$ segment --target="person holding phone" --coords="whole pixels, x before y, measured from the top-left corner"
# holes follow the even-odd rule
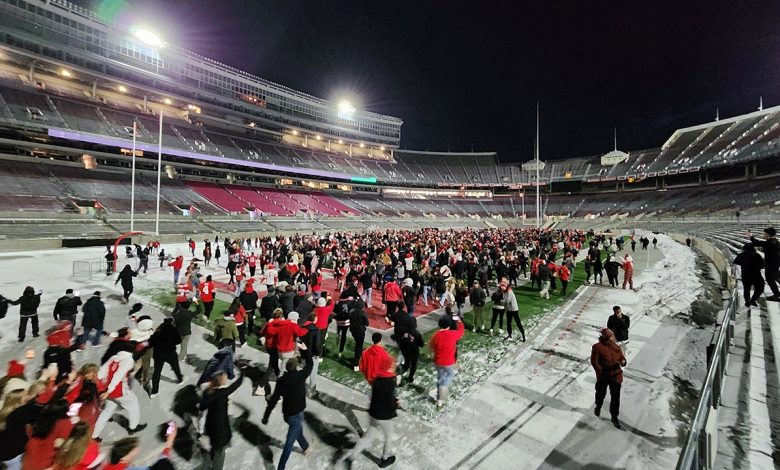
[[[31,324],[32,332],[34,338],[39,337],[39,322],[37,310],[40,304],[42,290],[35,291],[34,287],[26,286],[21,297],[14,301],[8,302],[12,305],[20,305],[20,321],[18,335],[18,341],[22,343],[25,339],[28,320]]]
[[[229,419],[228,412],[229,396],[239,388],[244,378],[243,370],[239,376],[232,384],[228,385],[228,378],[225,371],[217,371],[211,375],[208,387],[203,394],[199,409],[207,412],[204,429],[204,434],[209,437],[210,449],[210,465],[205,467],[209,470],[223,470],[226,449],[232,438],[232,430]]]

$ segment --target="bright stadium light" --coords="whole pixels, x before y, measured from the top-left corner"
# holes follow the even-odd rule
[[[320,135],[316,135],[315,139],[319,141],[322,140],[322,136]]]
[[[172,103],[172,100],[168,98],[166,98],[163,100],[164,104],[169,105],[173,104]]]
[[[385,146],[380,146],[380,150],[383,151],[387,150],[386,149]]]
[[[127,87],[123,85],[119,85],[117,88],[119,92],[123,93],[127,93],[128,91]]]
[[[293,130],[292,133],[294,136],[298,136],[299,135],[299,131],[297,130]]]
[[[72,73],[70,71],[66,69],[62,69],[60,72],[60,75],[67,78],[71,78],[72,77]]]
[[[365,146],[365,145],[362,141],[359,145],[360,148],[364,148]]]
[[[338,111],[338,116],[345,119],[351,119],[354,114],[356,110],[352,103],[346,100],[343,100],[339,102],[337,107]]]
[[[133,31],[134,36],[145,44],[152,47],[159,48],[163,47],[164,43],[158,35],[153,32],[143,28]]]

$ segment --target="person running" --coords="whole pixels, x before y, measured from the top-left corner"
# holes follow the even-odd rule
[[[619,345],[616,341],[614,333],[608,328],[602,328],[598,342],[592,346],[590,362],[596,374],[594,415],[599,416],[608,388],[610,393],[610,411],[612,424],[618,429],[622,429],[619,421],[620,391],[623,380],[622,367],[626,365],[626,359]]]
[[[284,470],[296,440],[301,447],[304,455],[308,455],[311,448],[303,433],[304,413],[306,406],[306,381],[311,371],[310,363],[306,365],[303,370],[298,370],[298,359],[294,357],[287,360],[284,373],[277,382],[273,393],[268,403],[262,419],[262,424],[267,426],[271,413],[280,399],[283,399],[282,411],[285,422],[289,424],[285,444],[277,468],[279,470]]]
[[[181,343],[181,337],[173,323],[174,318],[165,318],[154,333],[149,337],[149,342],[153,349],[153,353],[154,369],[152,377],[152,387],[150,398],[155,398],[159,392],[159,384],[161,377],[162,369],[166,363],[170,365],[177,378],[177,383],[182,383],[184,379],[179,366],[179,358],[176,351],[176,347]]]
[[[443,407],[448,397],[450,385],[457,372],[456,358],[457,342],[463,337],[464,331],[464,325],[458,316],[448,317],[446,316],[439,319],[438,325],[440,329],[434,333],[429,342],[433,355],[433,361],[437,371],[437,388],[436,392],[438,409]],[[456,324],[456,329],[451,329],[453,320]]]
[[[98,440],[105,426],[113,416],[116,409],[120,406],[126,410],[128,415],[130,434],[134,434],[146,428],[147,424],[140,424],[140,411],[138,399],[130,387],[130,380],[129,376],[132,372],[135,363],[132,352],[135,347],[131,341],[116,342],[118,351],[101,366],[98,372],[98,382],[105,385],[100,388],[101,393],[100,399],[105,402],[103,410],[99,415],[92,433],[92,438]]]
[[[209,437],[210,451],[210,464],[206,469],[211,470],[223,470],[226,449],[232,438],[232,429],[228,414],[229,398],[242,384],[244,377],[242,370],[237,379],[229,385],[226,372],[221,369],[211,374],[208,386],[199,405],[199,409],[206,412],[206,416],[204,428],[204,434]]]
[[[84,345],[87,341],[91,341],[92,345],[96,347],[100,345],[100,340],[103,334],[103,328],[106,311],[105,306],[102,300],[100,291],[95,291],[92,296],[86,302],[82,308],[83,315],[82,318],[82,326],[83,332],[79,342]]]
[[[167,265],[173,269],[173,284],[175,288],[178,284],[178,280],[180,275],[181,268],[182,270],[184,260],[183,256],[179,255]]]
[[[390,454],[390,441],[394,431],[393,420],[397,415],[396,411],[399,407],[399,402],[395,393],[396,385],[395,362],[392,357],[388,356],[382,359],[381,370],[377,375],[372,385],[372,390],[368,414],[370,418],[368,429],[356,444],[341,460],[344,463],[348,462],[352,463],[357,456],[372,443],[377,433],[381,433],[384,439],[380,461],[377,465],[381,468],[385,468],[393,464],[397,458]]]
[[[121,282],[121,284],[123,291],[123,303],[129,303],[129,298],[132,293],[134,289],[133,278],[138,275],[138,271],[133,271],[131,266],[128,263],[119,274],[115,282],[115,285]]]

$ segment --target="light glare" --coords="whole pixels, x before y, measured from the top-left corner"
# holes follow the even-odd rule
[[[160,37],[156,34],[148,30],[144,29],[139,29],[134,32],[134,36],[146,44],[153,47],[159,48],[163,46],[163,43]]]

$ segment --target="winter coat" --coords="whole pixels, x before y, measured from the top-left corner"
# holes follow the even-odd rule
[[[9,302],[13,305],[20,305],[20,317],[32,317],[37,315],[37,309],[40,304],[40,295],[32,292],[27,292],[15,301]]]
[[[623,314],[621,318],[619,318],[614,314],[609,317],[607,323],[607,327],[614,333],[616,341],[627,341],[629,337],[628,335],[629,331],[630,323],[630,319],[627,315]]]
[[[267,324],[267,334],[272,337],[276,348],[281,353],[294,351],[295,347],[296,338],[305,335],[307,331],[291,320],[279,319]]]
[[[751,236],[750,240],[753,245],[763,250],[766,267],[769,269],[777,269],[780,265],[780,242],[775,238],[771,238],[767,240],[759,240]]]
[[[225,372],[231,381],[235,376],[234,367],[234,355],[232,349],[228,347],[224,347],[216,352],[208,361],[202,373],[197,382],[197,386],[209,381],[212,375],[217,372]]]
[[[302,357],[307,360],[311,359],[316,350],[319,340],[320,331],[317,327],[315,323],[309,322],[305,322],[302,328],[307,332],[301,336],[301,343],[305,345],[306,349],[301,349],[300,353]]]
[[[100,297],[94,296],[89,298],[82,308],[83,313],[82,322],[82,328],[95,328],[102,329],[104,322],[106,311],[105,306]]]
[[[226,387],[220,388],[210,389],[204,392],[199,408],[202,412],[207,410],[204,429],[204,434],[208,436],[211,448],[215,449],[219,449],[228,445],[232,438],[232,431],[228,414],[229,396],[239,388],[244,378],[243,374],[231,384]]]
[[[433,361],[436,366],[450,366],[456,363],[456,348],[457,342],[461,339],[464,334],[464,325],[462,321],[457,321],[457,329],[441,329],[434,333],[429,342],[429,345],[433,353]]]
[[[280,307],[278,299],[276,295],[272,294],[267,294],[262,300],[260,306],[260,313],[263,318],[267,320],[271,319],[275,309]]]
[[[257,308],[258,294],[253,290],[246,290],[241,292],[239,296],[240,302],[241,304],[247,312],[253,311]]]
[[[22,454],[29,439],[27,431],[28,426],[33,424],[39,416],[43,406],[35,400],[30,401],[14,410],[7,416],[5,429],[0,432],[0,442],[4,442],[0,449],[0,461],[5,461],[10,460]]]
[[[387,420],[396,417],[396,410],[398,406],[398,401],[395,395],[396,383],[395,376],[388,373],[375,379],[372,385],[372,391],[369,408],[369,415],[373,418],[379,420]]]
[[[279,301],[280,305],[283,310],[285,317],[292,311],[294,310],[293,303],[295,297],[295,293],[292,291],[286,291],[281,293],[279,297]]]
[[[303,370],[285,371],[278,381],[264,413],[264,419],[267,419],[279,400],[283,398],[282,411],[285,418],[296,415],[304,411],[306,407],[306,381],[311,371],[311,364],[307,363]]]
[[[483,287],[473,288],[469,296],[470,302],[473,306],[484,306],[486,299],[486,294]]]
[[[121,283],[122,287],[126,289],[133,287],[133,277],[137,277],[137,272],[130,269],[123,269],[119,274],[115,283],[116,284],[117,282]]]
[[[604,266],[605,270],[609,276],[617,276],[619,272],[620,267],[620,263],[619,263],[613,259],[615,258],[611,258],[606,262]]]
[[[365,332],[369,324],[368,318],[363,308],[356,306],[349,311],[349,330],[353,337],[365,336]],[[362,348],[362,345],[358,346]]]
[[[309,317],[314,310],[314,305],[305,297],[300,297],[300,301],[298,303],[294,308],[294,312],[295,311],[299,313],[299,318],[303,321],[308,321]]]
[[[390,356],[389,354],[381,344],[374,344],[364,350],[359,362],[359,369],[363,374],[369,384],[373,384],[374,379],[382,372],[382,365],[387,363],[385,358]]]
[[[591,364],[596,373],[597,382],[610,381],[615,381],[622,384],[623,378],[621,366],[625,365],[626,361],[620,346],[605,340],[601,340],[592,346],[591,359]]]
[[[181,343],[181,337],[176,328],[170,320],[169,320],[162,323],[149,339],[149,343],[154,349],[153,355],[158,356],[168,356],[176,354],[176,346]]]
[[[385,302],[398,302],[402,300],[402,292],[399,286],[394,282],[388,282],[385,286],[384,290]]]
[[[6,314],[7,314],[8,306],[10,302],[9,299],[5,298],[4,296],[0,295],[0,319],[5,318]]]
[[[176,329],[181,338],[182,337],[191,335],[192,331],[191,327],[193,318],[195,313],[187,309],[183,308],[176,308],[172,314],[172,318],[174,319],[174,324]]]
[[[739,265],[741,268],[743,278],[747,280],[761,279],[761,271],[764,267],[764,260],[761,255],[754,251],[743,251],[738,254],[734,260],[734,264]]]
[[[237,341],[240,339],[235,319],[230,317],[223,317],[217,319],[214,324],[214,336],[216,344],[220,344],[221,340],[230,340]]]
[[[74,318],[78,312],[78,306],[82,305],[82,301],[80,297],[72,295],[66,295],[58,299],[54,308],[53,315],[55,320]]]

